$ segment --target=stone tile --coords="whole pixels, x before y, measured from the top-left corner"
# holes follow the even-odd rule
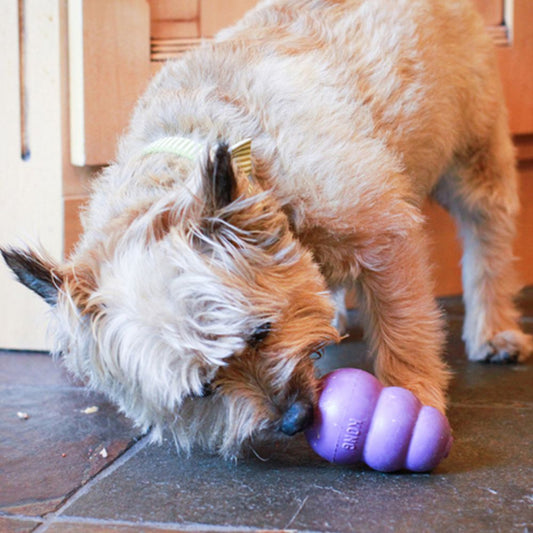
[[[2,371],[0,387],[0,469],[2,476],[0,491],[0,511],[37,516],[54,510],[74,491],[108,465],[130,445],[138,434],[124,418],[118,415],[115,409],[100,396],[78,387],[72,387],[50,357],[39,355],[28,355],[0,352],[0,367]],[[82,412],[86,407],[94,405],[99,407],[98,413],[88,415]],[[17,417],[18,412],[28,414],[27,420]]]
[[[431,474],[381,474],[360,466],[345,468],[330,465],[312,454],[302,437],[295,438],[285,447],[264,445],[257,452],[268,460],[264,463],[252,456],[234,465],[198,452],[188,459],[178,457],[170,440],[160,447],[146,447],[64,511],[65,519],[83,517],[141,523],[146,522],[201,527],[290,528],[317,531],[409,531],[422,528],[428,531],[525,531],[532,526],[531,503],[533,499],[528,472],[533,466],[529,451],[533,435],[533,365],[499,366],[468,363],[460,337],[461,319],[451,319],[448,344],[449,360],[456,374],[452,384],[450,418],[456,440],[450,456]],[[354,334],[339,346],[329,348],[317,365],[321,374],[341,366],[370,367],[365,359],[366,347],[356,323],[350,329]]]
[[[452,367],[454,374],[450,387],[449,395],[451,404],[465,404],[473,406],[524,407],[533,407],[532,391],[533,387],[533,361],[523,364],[502,366],[469,362],[465,360],[461,362],[456,361]]]
[[[63,387],[75,384],[73,379],[69,377],[60,362],[53,362],[51,357],[48,353],[42,352],[27,352],[5,351],[0,351],[0,386],[8,386],[12,385],[21,386],[25,385],[30,386],[36,385],[49,387],[54,386],[59,386]]]
[[[533,409],[453,407],[449,418],[455,429],[455,443],[450,456],[431,474],[381,474],[359,466],[348,468],[331,465],[313,455],[302,437],[294,438],[285,448],[266,445],[257,451],[268,461],[263,462],[252,456],[234,465],[198,452],[188,459],[178,457],[171,442],[167,440],[162,447],[150,446],[145,448],[65,510],[64,517],[85,517],[141,523],[145,521],[167,524],[289,529],[321,531],[411,531],[422,527],[426,531],[523,531],[533,527],[531,509],[532,497],[530,478],[531,467],[530,444],[533,438]]]
[[[3,533],[28,533],[34,530],[41,523],[37,521],[32,521],[24,519],[20,519],[4,517],[0,516],[0,531]]]
[[[146,531],[228,531],[252,528],[321,531],[516,531],[533,531],[533,495],[530,481],[533,470],[530,448],[533,440],[533,365],[499,366],[468,363],[460,336],[463,309],[459,298],[451,298],[441,303],[447,312],[449,327],[447,357],[455,374],[450,390],[451,402],[449,417],[456,440],[450,456],[431,474],[381,474],[360,466],[346,468],[330,465],[313,454],[300,435],[284,446],[271,444],[257,448],[257,453],[268,460],[264,463],[252,454],[235,465],[198,452],[188,459],[177,456],[170,439],[162,447],[147,446],[95,482],[62,507],[55,521],[47,524],[47,531],[82,533]],[[23,514],[36,517],[56,509],[78,488],[97,474],[132,443],[137,433],[101,398],[71,385],[61,369],[45,355],[0,353],[0,531],[31,531],[40,521],[24,520]],[[317,364],[320,374],[341,366],[370,367],[356,314],[352,313],[349,339],[338,346],[329,348]],[[533,287],[521,294],[525,329],[533,333],[533,296]],[[80,411],[90,405],[99,405],[99,412],[88,416]],[[17,419],[17,410],[29,413],[29,420]],[[97,453],[106,446],[107,460]]]
[[[159,527],[159,525],[142,525],[141,527],[137,524],[128,525],[122,524],[115,524],[111,522],[99,523],[84,522],[80,523],[70,522],[58,522],[52,524],[47,528],[46,533],[171,533],[178,533],[184,530],[177,528],[171,528]],[[209,533],[205,529],[202,533]]]
[[[338,344],[327,348],[321,358],[314,362],[318,375],[323,375],[337,368],[348,367],[360,368],[372,372],[372,362],[367,353],[367,344],[363,341],[354,341],[348,339]]]
[[[523,364],[500,365],[475,362],[468,361],[463,342],[461,338],[462,320],[450,319],[448,323],[448,336],[445,356],[453,373],[449,394],[451,403],[467,403],[473,405],[485,405],[516,406],[531,405],[533,401],[533,359],[529,360]],[[524,322],[523,327],[526,332],[533,333],[533,323]]]
[[[198,452],[188,459],[178,457],[170,439],[162,447],[152,446],[145,448],[119,469],[96,485],[89,492],[64,511],[65,516],[89,516],[109,520],[143,521],[184,524],[198,524],[239,527],[284,528],[298,510],[302,488],[322,470],[329,467],[313,455],[300,437],[293,454],[281,454],[289,460],[284,463],[271,456],[269,461],[264,463],[256,459],[243,460],[236,465]],[[274,449],[274,454],[281,453]]]

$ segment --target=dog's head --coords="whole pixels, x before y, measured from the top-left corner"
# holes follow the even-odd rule
[[[199,166],[197,191],[169,191],[144,207],[116,217],[98,238],[88,237],[68,265],[58,265],[44,255],[28,250],[3,250],[3,256],[20,281],[44,298],[51,306],[55,317],[57,348],[69,368],[91,386],[106,393],[143,428],[151,427],[156,438],[166,424],[173,430],[179,447],[187,451],[196,443],[229,457],[235,456],[247,440],[276,433],[294,434],[310,422],[317,386],[313,365],[313,353],[339,337],[332,325],[333,310],[324,281],[311,256],[292,235],[287,218],[271,194],[263,192],[250,193],[248,180],[234,167],[227,147],[219,144],[215,154]]]

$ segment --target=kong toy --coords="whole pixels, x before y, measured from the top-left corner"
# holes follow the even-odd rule
[[[314,423],[306,432],[306,437],[313,450],[327,460],[337,464],[352,464],[363,462],[373,469],[385,472],[404,470],[423,472],[432,470],[448,455],[453,441],[449,424],[446,417],[438,410],[429,406],[423,406],[413,393],[401,387],[385,387],[371,374],[358,369],[344,368],[330,373],[323,378],[323,387],[314,416]]]

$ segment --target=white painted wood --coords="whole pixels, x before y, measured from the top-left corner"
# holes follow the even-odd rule
[[[85,124],[84,101],[85,97],[84,82],[83,4],[83,0],[68,0],[68,50],[69,72],[69,93],[70,97],[69,108],[70,112],[71,156],[71,161],[73,165],[80,166],[84,166],[86,161],[85,138]]]
[[[146,0],[68,0],[69,38],[71,144],[71,162],[77,166],[106,164],[113,159],[118,138],[128,123],[135,103],[149,81],[150,73],[150,19],[149,6]]]
[[[0,99],[2,103],[0,107],[0,158],[2,165],[0,176],[0,243],[4,245],[28,240],[39,241],[57,259],[62,253],[63,217],[61,155],[61,115],[60,86],[61,82],[59,0],[26,0],[25,22],[26,28],[26,56],[27,120],[30,160],[22,161],[20,153],[20,129],[18,19],[18,0],[1,0],[0,5]],[[49,347],[46,338],[46,304],[25,288],[14,282],[10,273],[2,262],[0,266],[0,348],[43,349]]]

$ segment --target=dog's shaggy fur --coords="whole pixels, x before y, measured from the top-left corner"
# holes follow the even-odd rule
[[[20,279],[52,304],[58,349],[73,372],[109,396],[142,427],[154,426],[155,437],[169,424],[182,450],[198,443],[227,457],[236,456],[245,442],[280,430],[290,434],[308,425],[317,390],[311,354],[340,337],[331,324],[335,313],[329,293],[356,283],[368,342],[380,380],[410,389],[424,402],[444,411],[448,372],[440,357],[444,338],[440,313],[434,300],[420,205],[429,194],[447,208],[457,220],[465,247],[463,262],[466,314],[464,337],[470,359],[478,361],[524,360],[531,351],[531,339],[520,331],[512,299],[517,287],[512,267],[512,241],[518,202],[513,154],[492,45],[479,18],[466,0],[272,0],[263,2],[213,42],[164,66],[140,101],[114,161],[95,182],[91,201],[84,217],[85,233],[69,262],[62,266],[30,250],[4,250],[4,257]],[[204,144],[203,155],[195,161],[169,153],[145,153],[145,146],[166,136],[183,136]],[[227,146],[249,137],[253,139],[253,176],[250,180],[232,161]]]

